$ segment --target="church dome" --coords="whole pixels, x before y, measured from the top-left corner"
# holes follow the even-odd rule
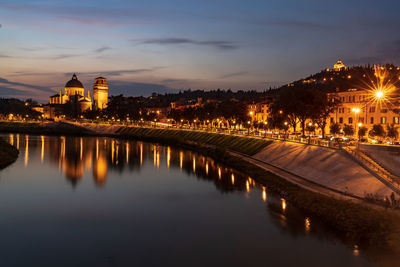
[[[77,78],[76,74],[73,74],[72,79],[67,82],[65,86],[66,87],[83,88],[84,88],[82,84]]]

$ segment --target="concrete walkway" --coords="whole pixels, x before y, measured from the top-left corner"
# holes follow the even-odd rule
[[[258,160],[277,167],[281,169],[302,177],[314,183],[320,184],[324,187],[345,193],[348,193],[363,198],[367,193],[381,196],[383,198],[390,195],[393,191],[365,169],[341,151],[327,148],[288,142],[279,141],[275,141],[253,157]]]

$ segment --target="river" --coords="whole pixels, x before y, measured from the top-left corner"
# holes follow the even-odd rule
[[[15,163],[0,172],[0,266],[371,266],[383,260],[379,257],[368,257],[360,246],[345,240],[318,220],[301,212],[284,199],[269,192],[267,188],[248,177],[197,153],[176,148],[147,143],[99,137],[65,137],[7,134],[2,137],[20,150],[19,158]]]

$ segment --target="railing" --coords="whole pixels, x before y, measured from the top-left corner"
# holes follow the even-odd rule
[[[396,175],[393,174],[386,169],[378,163],[364,153],[356,149],[354,149],[348,146],[346,146],[343,150],[345,151],[352,157],[362,165],[366,167],[367,169],[371,171],[382,180],[391,185],[393,190],[400,194],[400,177]]]

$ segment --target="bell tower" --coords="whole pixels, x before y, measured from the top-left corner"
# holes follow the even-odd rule
[[[107,107],[108,101],[108,85],[105,77],[99,77],[97,78],[96,78],[94,83],[93,86],[93,97],[94,103],[93,108],[99,110],[104,109]]]

